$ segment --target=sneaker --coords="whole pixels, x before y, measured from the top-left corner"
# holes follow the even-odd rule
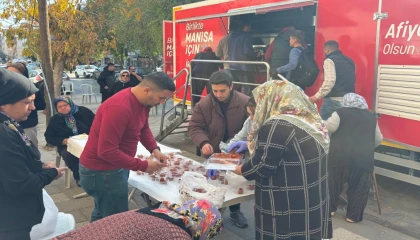
[[[230,213],[230,219],[234,221],[237,226],[241,228],[246,228],[248,226],[247,219],[245,218],[243,213],[239,210]]]

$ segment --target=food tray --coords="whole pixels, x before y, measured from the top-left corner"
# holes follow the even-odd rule
[[[235,170],[241,161],[243,157],[243,155],[239,154],[220,153],[216,153],[216,154],[211,155],[208,160],[204,163],[205,169],[222,170]]]

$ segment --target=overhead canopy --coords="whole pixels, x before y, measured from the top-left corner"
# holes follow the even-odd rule
[[[189,18],[185,18],[174,21],[177,22],[182,22],[207,19],[221,17],[225,17],[238,15],[249,14],[264,14],[269,12],[286,10],[296,8],[311,6],[317,3],[317,0],[287,0],[278,2],[245,7],[229,9],[227,12],[200,16],[193,17]]]

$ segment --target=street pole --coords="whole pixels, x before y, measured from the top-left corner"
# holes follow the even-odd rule
[[[40,41],[40,53],[41,63],[44,75],[44,79],[49,87],[49,93],[45,93],[48,96],[56,96],[55,91],[55,86],[53,78],[52,54],[51,47],[51,43],[49,27],[48,6],[47,0],[39,0],[38,3],[39,19]],[[53,111],[50,106],[52,106],[51,99],[49,97],[45,98],[50,102],[47,106],[46,122],[47,126],[51,117],[51,114]]]

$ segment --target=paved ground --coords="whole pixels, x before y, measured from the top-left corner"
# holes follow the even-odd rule
[[[333,219],[334,235],[333,239],[342,240],[353,240],[376,239],[386,240],[407,239],[420,239],[420,188],[407,184],[399,182],[382,177],[378,177],[378,183],[381,187],[381,199],[383,215],[379,216],[377,213],[376,201],[369,200],[364,222],[356,224],[349,224],[344,221],[344,211],[340,210]],[[93,198],[87,197],[73,200],[73,196],[83,192],[81,188],[77,187],[72,179],[70,190],[64,188],[64,179],[62,178],[46,187],[47,192],[52,196],[60,211],[73,214],[77,223],[77,228],[82,226],[88,224],[93,206]],[[217,239],[227,239],[231,240],[242,239],[254,239],[253,210],[253,201],[242,204],[242,210],[250,222],[250,226],[245,229],[240,229],[233,225],[229,218],[229,211],[224,212],[225,225],[225,229]],[[199,160],[204,160],[194,156],[195,148],[191,140],[185,138],[183,134],[169,136],[161,143],[179,148],[183,151],[186,156]],[[45,129],[45,118],[43,114],[40,114],[39,135],[40,146],[43,160],[55,160],[55,152],[42,146],[45,146],[45,140],[43,136]],[[82,105],[78,90],[78,86],[83,83],[92,84],[100,102],[100,96],[95,80],[72,79],[76,92],[76,97],[74,100],[77,104]],[[161,116],[152,115],[149,120],[150,125],[154,134],[158,133]],[[146,206],[145,202],[137,194],[134,199],[138,206],[130,202],[130,209]],[[94,103],[92,104],[82,104],[95,112],[100,104]],[[404,234],[408,234],[414,237],[410,237]],[[394,232],[391,228],[398,230]]]

